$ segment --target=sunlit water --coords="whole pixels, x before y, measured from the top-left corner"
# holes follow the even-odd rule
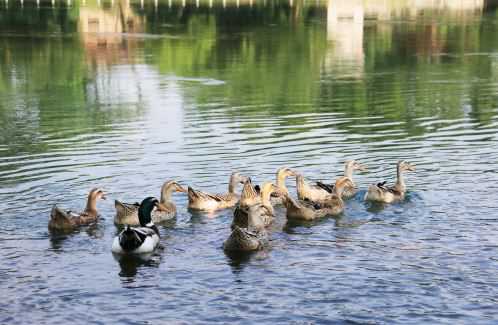
[[[0,159],[0,323],[214,322],[280,322],[313,323],[348,321],[354,323],[496,323],[498,298],[498,14],[493,1],[354,1],[308,2],[242,1],[158,2],[92,1],[80,2],[12,1],[0,3]],[[269,249],[242,258],[226,256],[221,247],[228,234],[233,211],[227,210],[211,215],[193,215],[186,210],[186,196],[175,195],[179,213],[175,221],[161,225],[161,247],[149,261],[116,261],[109,250],[115,233],[113,199],[135,202],[148,195],[159,195],[160,184],[169,179],[214,192],[225,192],[229,174],[235,169],[259,182],[273,179],[277,167],[288,166],[303,172],[308,179],[331,181],[342,173],[344,160],[355,158],[369,167],[369,172],[354,175],[361,193],[348,203],[344,215],[304,225],[287,225],[283,210],[278,208]],[[111,199],[98,204],[102,217],[97,224],[64,236],[51,235],[46,228],[53,203],[79,211],[84,207],[87,191],[96,186],[104,188]],[[408,195],[405,202],[384,207],[367,204],[361,199],[368,185],[380,180],[394,181],[395,161],[403,158],[415,164],[418,171],[407,175]],[[293,180],[287,181],[294,194]]]

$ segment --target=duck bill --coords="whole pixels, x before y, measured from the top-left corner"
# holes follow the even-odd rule
[[[106,194],[104,193],[103,193],[100,198],[103,200],[106,200],[107,198]]]
[[[177,192],[187,193],[188,191],[185,187],[178,185],[177,188]]]
[[[359,164],[357,168],[357,170],[365,172],[368,171],[368,167],[366,165],[360,164]]]

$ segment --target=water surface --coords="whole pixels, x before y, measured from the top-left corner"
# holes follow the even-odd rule
[[[13,323],[208,322],[383,323],[492,323],[497,321],[498,283],[496,276],[498,239],[498,15],[494,1],[183,1],[54,1],[0,2],[0,249],[0,323]],[[224,192],[229,174],[236,169],[259,182],[273,179],[276,169],[285,165],[303,172],[308,179],[331,181],[343,172],[343,162],[354,158],[369,166],[369,172],[354,175],[361,194],[347,203],[345,215],[308,224],[288,224],[281,208],[272,229],[270,248],[246,257],[229,257],[221,249],[233,215],[229,209],[209,216],[188,213],[185,196],[174,194],[178,209],[177,220],[161,225],[161,247],[150,261],[116,261],[109,250],[117,230],[113,223],[113,198],[134,202],[148,195],[158,195],[161,184],[170,178],[211,192]],[[46,226],[53,203],[76,210],[83,209],[87,192],[97,186],[106,189],[110,200],[98,204],[103,218],[97,224],[60,237],[49,233]],[[417,165],[417,171],[406,176],[409,192],[405,202],[383,207],[361,201],[367,185],[382,180],[394,181],[395,161],[403,158]],[[292,179],[287,183],[294,194]]]

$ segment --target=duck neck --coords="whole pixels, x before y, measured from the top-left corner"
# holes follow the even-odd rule
[[[350,178],[348,179],[352,180],[353,174],[353,166],[350,164],[346,164],[345,169],[345,171],[344,176]]]
[[[287,193],[288,191],[285,183],[286,177],[284,174],[277,174],[276,186],[280,189],[286,192]]]
[[[271,202],[270,199],[271,195],[271,191],[266,189],[262,191],[261,196],[261,203],[265,206],[271,206]]]
[[[160,203],[165,204],[171,201],[171,197],[173,192],[174,192],[173,184],[164,184],[161,190],[161,194]]]
[[[342,195],[344,191],[344,186],[341,182],[341,184],[335,184],[334,189],[334,193],[338,198],[342,200]]]
[[[91,213],[89,214],[97,215],[96,199],[92,194],[94,193],[90,193],[88,196],[87,202],[85,210],[86,213]]]
[[[235,177],[233,176],[231,176],[229,181],[228,188],[228,192],[232,194],[236,192],[235,191],[237,185],[237,181]]]
[[[398,190],[403,191],[405,191],[406,187],[404,180],[402,171],[400,167],[400,165],[398,165],[397,168],[397,180],[395,186]]]
[[[304,176],[300,174],[296,176],[296,184],[297,192],[300,193],[304,191],[305,184],[304,177]]]

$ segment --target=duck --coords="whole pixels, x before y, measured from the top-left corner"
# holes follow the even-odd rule
[[[404,200],[406,191],[406,185],[404,181],[403,172],[410,171],[415,171],[415,166],[403,160],[397,161],[397,179],[395,185],[390,187],[386,185],[386,181],[380,182],[379,183],[370,185],[364,198],[365,200],[370,201],[385,203],[390,203]]]
[[[267,246],[268,242],[268,236],[266,230],[258,231],[254,231],[249,228],[243,228],[236,225],[231,232],[227,240],[223,243],[223,247],[225,251],[230,252],[248,252],[260,250]]]
[[[344,209],[344,202],[342,199],[342,195],[344,188],[351,185],[352,181],[346,177],[341,177],[334,183],[334,193],[329,195],[319,202],[315,202],[308,200],[295,200],[288,194],[284,196],[284,204],[286,208],[286,215],[288,220],[310,221],[327,216],[336,216],[341,214]],[[298,178],[303,177],[302,175],[298,174]]]
[[[157,209],[152,212],[152,221],[155,223],[159,223],[174,218],[176,215],[176,205],[171,200],[172,192],[181,192],[185,193],[188,191],[176,181],[171,180],[164,183],[161,188],[161,197]],[[116,214],[113,222],[117,225],[129,225],[133,226],[140,225],[138,214],[139,203],[125,203],[115,199],[115,204]]]
[[[308,201],[300,200],[296,200],[288,194],[284,194],[283,199],[283,203],[286,209],[286,216],[288,220],[310,221],[327,216],[329,214],[328,209],[322,207],[319,203]]]
[[[279,205],[283,204],[283,195],[285,194],[289,194],[289,192],[286,186],[286,178],[296,176],[296,172],[293,170],[287,167],[282,167],[277,170],[276,175],[276,184],[277,190],[272,193],[271,197],[271,201],[272,205]]]
[[[350,178],[352,185],[345,187],[343,192],[342,199],[349,199],[355,196],[357,192],[357,188],[355,183],[353,180],[353,174],[355,170],[363,171],[367,171],[367,166],[362,164],[355,160],[349,160],[345,162],[345,167],[344,176]],[[333,193],[334,184],[328,184],[318,181],[313,188],[323,190],[318,193]]]
[[[231,225],[232,229],[236,226],[247,228],[248,224],[248,214],[257,215],[260,220],[263,227],[267,227],[273,222],[274,216],[274,210],[270,198],[272,193],[277,190],[276,186],[270,182],[266,182],[261,186],[261,190],[259,192],[253,187],[250,179],[244,183],[244,185],[240,200],[234,212],[234,217]]]
[[[343,199],[345,190],[353,187],[353,181],[349,177],[343,176],[337,179],[333,187],[333,192],[323,200],[318,202],[323,206],[329,209],[331,215],[337,215],[341,214],[344,210],[345,203]]]
[[[103,190],[98,188],[94,188],[89,192],[85,209],[79,213],[75,213],[70,210],[64,210],[55,205],[52,208],[50,218],[48,225],[49,230],[54,231],[71,231],[79,226],[93,223],[97,221],[99,217],[99,214],[97,208],[97,201],[106,199],[106,196]]]
[[[228,252],[249,252],[263,249],[268,243],[268,234],[265,228],[265,224],[259,212],[259,204],[250,206],[247,215],[247,227],[242,227],[236,224],[232,228],[230,235],[224,243],[223,246],[224,250]]]
[[[145,254],[152,253],[158,245],[160,236],[157,226],[153,223],[151,214],[154,209],[158,207],[160,202],[154,197],[146,197],[140,204],[138,209],[139,227],[133,227],[129,225],[126,225],[119,235],[114,238],[112,245],[111,251],[116,254],[122,255],[137,254]]]
[[[248,178],[239,174],[238,172],[233,172],[229,178],[228,193],[222,194],[213,194],[194,189],[189,186],[188,189],[188,208],[192,210],[207,211],[212,212],[220,209],[231,208],[235,206],[239,200],[239,195],[235,191],[238,184],[242,184],[247,181]]]

